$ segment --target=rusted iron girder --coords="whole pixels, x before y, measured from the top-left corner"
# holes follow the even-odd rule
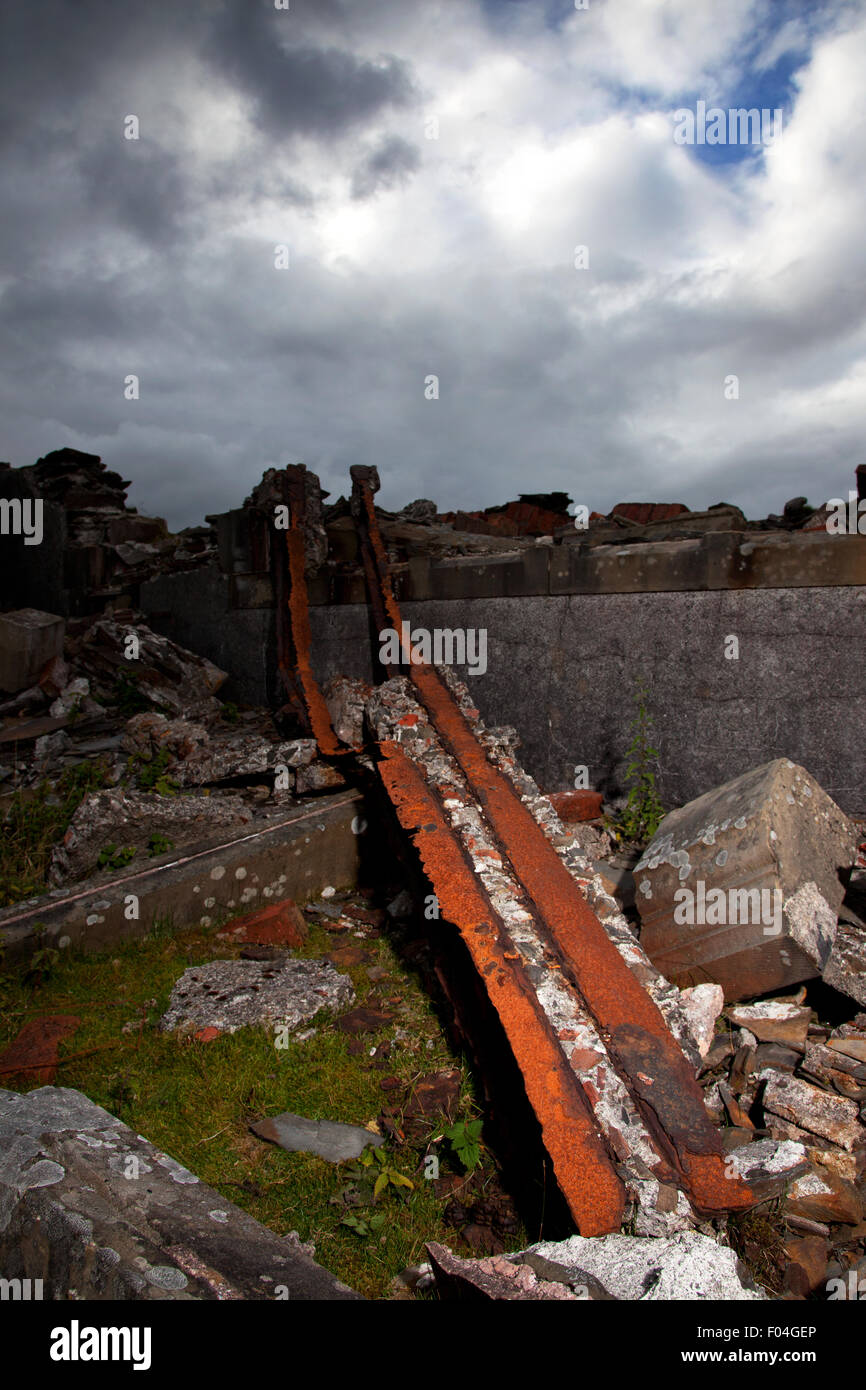
[[[520,1070],[560,1187],[581,1234],[598,1235],[620,1230],[626,1192],[615,1171],[580,1088],[523,969],[512,959],[485,892],[452,832],[430,788],[396,743],[384,741],[379,745],[384,755],[379,771],[402,825],[413,836],[426,872],[436,888],[442,912],[458,927],[490,999],[497,1012]]]
[[[571,982],[578,991],[661,1150],[678,1171],[697,1211],[708,1214],[746,1209],[756,1200],[741,1178],[727,1175],[719,1135],[706,1111],[701,1091],[681,1050],[658,1009],[623,960],[550,842],[501,772],[491,764],[457,704],[432,667],[413,661],[403,646],[409,676],[444,745],[457,762],[507,856]],[[375,592],[374,612],[404,640],[401,614],[391,586],[388,562],[378,528],[373,500],[379,482],[375,469],[352,468],[353,503],[371,598]]]
[[[285,555],[275,554],[275,591],[277,610],[278,665],[290,703],[317,742],[320,752],[328,757],[344,751],[334,732],[327,707],[312,671],[310,656],[311,636],[305,569],[305,552],[303,528],[305,511],[305,469],[290,465],[284,470],[283,495],[289,510],[289,524],[285,538]]]

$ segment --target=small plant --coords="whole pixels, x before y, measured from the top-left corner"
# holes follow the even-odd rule
[[[617,830],[622,837],[638,844],[643,844],[652,838],[665,814],[656,786],[654,767],[658,758],[658,750],[650,744],[650,733],[653,722],[646,705],[648,691],[642,681],[637,687],[634,696],[637,712],[630,726],[634,734],[628,753],[630,760],[625,771],[629,788],[626,806],[617,823]]]
[[[148,844],[148,850],[151,858],[165,853],[174,848],[174,843],[159,833],[154,833],[149,837]]]
[[[173,796],[178,792],[178,784],[166,773],[172,757],[167,747],[162,747],[150,760],[131,759],[131,770],[137,770],[139,786],[144,790],[154,790],[158,795]]]
[[[340,1225],[346,1227],[359,1237],[364,1238],[374,1235],[378,1235],[385,1223],[386,1219],[385,1212],[374,1212],[370,1217],[365,1219],[349,1214],[341,1220]]]
[[[44,923],[40,922],[35,925],[34,936],[38,944],[30,959],[27,969],[24,974],[25,982],[37,987],[45,984],[52,974],[60,958],[60,953],[59,949],[46,945],[47,929]]]
[[[480,1164],[482,1147],[480,1139],[483,1126],[482,1120],[462,1120],[457,1122],[444,1132],[459,1160],[467,1172],[471,1172]]]
[[[99,868],[107,867],[113,870],[120,869],[130,862],[137,852],[136,846],[129,846],[118,848],[113,843],[105,846],[100,852],[97,862]]]
[[[411,1180],[389,1164],[388,1157],[383,1147],[368,1146],[361,1155],[358,1161],[362,1169],[368,1170],[369,1175],[375,1174],[373,1189],[373,1201],[376,1202],[379,1196],[390,1186],[397,1189],[415,1189]]]
[[[236,724],[239,719],[239,709],[237,704],[232,701],[227,701],[222,704],[220,712],[220,717],[226,722],[230,724]]]
[[[137,676],[121,672],[118,676],[109,700],[117,707],[118,714],[128,718],[135,714],[151,710],[154,706],[150,698],[140,689]]]

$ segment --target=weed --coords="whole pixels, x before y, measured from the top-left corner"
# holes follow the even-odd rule
[[[633,697],[638,710],[630,725],[634,735],[628,750],[629,761],[626,772],[629,789],[626,807],[618,818],[616,829],[621,837],[637,844],[643,844],[653,837],[665,813],[657,790],[654,768],[658,759],[658,750],[650,744],[650,731],[654,723],[646,707],[647,689],[640,681]]]
[[[151,857],[157,856],[167,852],[174,848],[174,843],[159,833],[154,833],[149,837],[148,844],[148,850]]]
[[[142,790],[154,790],[158,795],[173,796],[178,792],[178,784],[166,773],[171,760],[171,755],[167,747],[162,747],[149,760],[139,756],[129,759],[128,770],[135,775]]]
[[[29,962],[24,974],[24,979],[27,984],[38,987],[46,983],[53,973],[60,958],[60,952],[57,948],[46,945],[47,929],[44,923],[38,921],[34,927],[34,938],[40,943],[30,958]]]
[[[138,678],[135,674],[119,673],[110,697],[110,703],[117,707],[118,714],[128,718],[135,714],[155,709],[162,712],[159,706],[145,693],[140,688]]]
[[[483,1124],[481,1120],[460,1120],[444,1132],[456,1155],[467,1172],[472,1172],[480,1163],[482,1146],[480,1140]]]
[[[236,724],[239,719],[239,709],[237,704],[232,701],[227,701],[222,704],[220,711],[220,717],[226,722],[230,724]]]
[[[346,1227],[359,1237],[364,1238],[373,1235],[378,1235],[387,1220],[384,1212],[375,1212],[367,1220],[349,1214],[341,1220],[340,1225]]]
[[[118,848],[111,842],[100,851],[97,862],[99,868],[107,867],[113,870],[120,869],[130,862],[137,852],[136,847],[132,846]]]

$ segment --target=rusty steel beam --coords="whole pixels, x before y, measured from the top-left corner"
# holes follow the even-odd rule
[[[507,779],[490,761],[449,691],[430,665],[415,663],[405,647],[401,615],[390,581],[389,567],[376,520],[373,496],[379,485],[375,469],[352,468],[353,506],[375,615],[398,634],[419,699],[445,746],[457,763],[560,958],[565,971],[595,1021],[614,1062],[660,1148],[676,1170],[697,1211],[708,1214],[747,1209],[756,1198],[739,1177],[728,1177],[719,1135],[704,1107],[703,1095],[680,1048],[657,1007],[629,969],[558,855]]]
[[[619,1230],[627,1196],[565,1056],[542,1011],[529,979],[509,952],[488,898],[445,820],[439,804],[421,775],[393,741],[379,743],[384,758],[379,771],[402,825],[413,836],[424,868],[437,891],[442,912],[457,926],[501,1022],[524,1080],[527,1095],[541,1126],[543,1139],[561,1190],[581,1234],[600,1235]]]
[[[285,539],[285,553],[276,555],[275,580],[277,615],[278,663],[290,704],[317,742],[320,752],[326,756],[335,756],[345,751],[334,733],[327,707],[312,671],[310,655],[311,637],[305,570],[306,562],[303,529],[305,509],[305,470],[297,465],[284,469],[283,493],[289,512],[289,525]]]

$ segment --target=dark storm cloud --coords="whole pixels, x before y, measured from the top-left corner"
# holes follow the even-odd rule
[[[116,226],[134,234],[148,245],[159,248],[176,240],[180,233],[183,220],[193,203],[191,183],[178,155],[149,140],[129,140],[118,138],[118,130],[107,134],[78,158],[78,170],[83,183],[84,197],[95,220],[109,219]]]
[[[351,190],[353,199],[363,199],[371,196],[380,189],[388,189],[406,183],[413,172],[420,166],[421,160],[419,150],[399,136],[384,139],[366,158],[353,175]]]
[[[337,46],[322,48],[299,42],[287,11],[275,11],[272,4],[250,4],[250,0],[232,0],[216,20],[205,52],[217,69],[253,99],[256,123],[268,134],[290,136],[297,133],[323,137],[335,137],[371,120],[387,106],[407,106],[412,100],[414,91],[409,64],[390,54],[375,62],[361,59]]]

